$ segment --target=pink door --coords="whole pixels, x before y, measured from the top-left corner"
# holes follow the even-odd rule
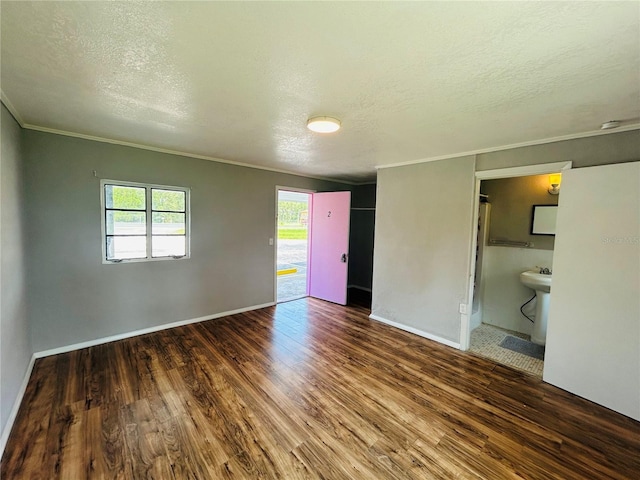
[[[348,254],[351,192],[328,192],[312,194],[311,232],[309,270],[309,295],[321,299],[344,305],[347,303]]]

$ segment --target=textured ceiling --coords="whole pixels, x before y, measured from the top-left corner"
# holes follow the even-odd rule
[[[638,2],[344,2],[1,2],[2,93],[26,127],[51,129],[278,169],[357,182],[375,179],[375,166],[430,158],[594,131],[606,120],[615,119],[637,124],[640,116],[640,10]],[[331,115],[342,119],[343,129],[332,135],[313,134],[304,128],[308,116]]]

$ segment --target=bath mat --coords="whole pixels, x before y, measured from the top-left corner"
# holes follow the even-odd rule
[[[509,335],[507,335],[498,346],[538,359],[543,360],[544,358],[545,347],[523,339]]]

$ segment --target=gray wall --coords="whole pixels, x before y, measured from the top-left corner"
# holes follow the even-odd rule
[[[468,271],[462,266],[471,251],[471,225],[465,227],[464,219],[473,217],[473,156],[379,170],[374,261],[373,313],[402,325],[414,328],[455,342],[459,342],[460,322],[456,301],[460,302],[467,297],[466,290]],[[630,131],[475,155],[475,171],[566,161],[572,161],[575,168],[640,160],[640,130]]]
[[[268,238],[275,236],[275,185],[319,190],[351,190],[347,186],[335,183],[80,139],[27,130],[24,134],[26,160],[29,272],[31,278],[29,296],[33,346],[36,351],[44,350],[179,321],[272,302],[274,298],[274,247],[268,245]],[[191,191],[191,258],[184,260],[102,265],[101,261],[100,178],[190,187]]]
[[[459,303],[467,303],[467,278],[470,268],[470,243],[472,232],[472,215],[474,196],[474,156],[379,170],[376,215],[372,315],[458,343],[460,335]]]
[[[579,168],[591,166],[636,161],[640,155],[640,129],[632,131],[608,134],[591,137],[518,148],[477,155],[476,162],[476,167],[478,171],[557,162],[573,161],[573,168]]]
[[[0,203],[0,322],[0,431],[4,431],[8,418],[21,386],[33,352],[30,339],[27,315],[27,290],[24,242],[23,177],[23,153],[21,143],[21,129],[3,105],[1,107]]]
[[[559,195],[552,195],[548,193],[549,183],[549,175],[538,175],[481,181],[481,192],[488,195],[491,204],[490,227],[489,238],[529,242],[534,243],[534,248],[538,249],[553,250],[555,236],[537,235],[531,235],[530,231],[533,205],[557,205]]]
[[[376,184],[371,185],[362,185],[353,187],[352,196],[352,204],[350,228],[349,265],[349,285],[371,290],[372,285],[373,267],[374,237],[376,196]],[[364,207],[368,210],[358,210]]]

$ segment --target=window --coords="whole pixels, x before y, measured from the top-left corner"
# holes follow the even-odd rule
[[[104,180],[101,182],[103,213],[103,263],[109,263],[184,258],[189,256],[189,190],[184,188]]]

